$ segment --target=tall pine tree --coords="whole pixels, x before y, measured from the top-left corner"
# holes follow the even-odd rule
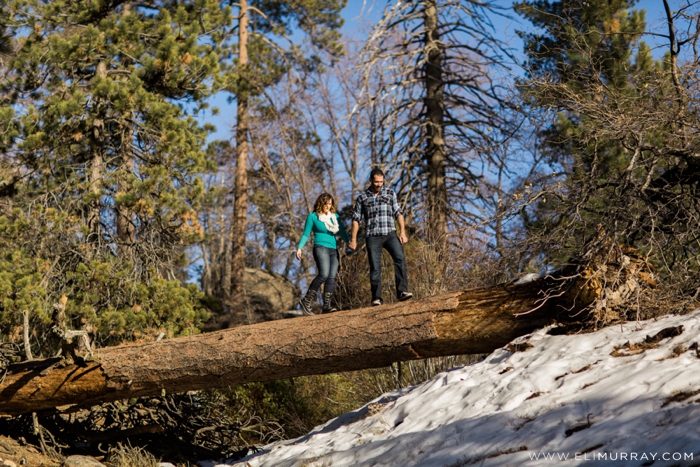
[[[321,52],[332,59],[342,52],[338,30],[343,23],[340,13],[347,0],[297,0],[281,1],[257,0],[251,1],[245,0],[238,3],[234,15],[237,19],[232,30],[231,61],[234,67],[227,83],[227,89],[237,107],[233,146],[229,148],[229,164],[235,165],[235,175],[232,181],[233,199],[228,232],[222,232],[224,248],[210,248],[211,257],[206,261],[203,288],[212,291],[229,312],[240,312],[243,301],[243,277],[246,264],[246,239],[248,223],[248,159],[250,154],[249,115],[252,106],[259,102],[262,106],[270,104],[256,100],[263,95],[266,88],[278,82],[286,73],[294,73],[303,78],[304,73],[324,65],[321,58],[314,50]],[[313,47],[304,47],[305,42]]]
[[[553,2],[538,0],[516,4],[516,10],[533,24],[538,32],[520,33],[525,45],[527,79],[521,81],[520,88],[524,100],[534,111],[554,109],[555,113],[549,124],[538,130],[538,150],[544,154],[550,168],[556,173],[562,173],[570,182],[581,181],[593,172],[600,184],[627,167],[630,152],[616,138],[589,138],[587,129],[601,123],[594,120],[584,111],[554,105],[540,93],[542,82],[565,87],[576,93],[581,101],[593,101],[602,97],[590,82],[595,81],[623,95],[634,96],[637,92],[632,74],[650,69],[652,62],[649,46],[639,41],[645,31],[645,11],[631,10],[635,0],[591,1],[583,2],[566,0]],[[558,247],[547,253],[549,261],[564,260],[596,231],[601,218],[593,213],[614,193],[603,190],[589,200],[593,209],[578,210],[566,201],[558,204],[557,197],[545,197],[546,203],[538,202],[533,209],[522,211],[526,226],[533,238],[546,238],[561,225],[568,225],[572,219],[582,216],[585,220],[578,225],[579,231],[564,242],[567,248],[559,253]]]
[[[56,308],[64,308],[69,327],[87,327],[102,344],[128,338],[147,337],[166,327],[170,333],[194,332],[206,313],[198,306],[196,286],[182,286],[178,276],[186,246],[202,237],[195,209],[204,189],[198,175],[210,168],[203,149],[208,131],[191,115],[205,108],[205,101],[219,81],[219,44],[224,40],[221,31],[230,26],[230,9],[213,0],[167,0],[144,3],[127,1],[19,0],[8,6],[7,32],[17,39],[18,48],[7,63],[8,74],[0,89],[14,111],[16,128],[4,157],[5,169],[11,174],[12,189],[4,191],[11,197],[12,209],[0,218],[0,270],[5,271],[0,288],[7,291],[1,319],[5,325],[17,326],[17,313],[29,308],[35,330],[49,325]]]
[[[645,10],[631,10],[636,0],[590,1],[583,2],[566,0],[554,2],[538,0],[516,4],[516,10],[542,33],[520,33],[525,45],[526,61],[526,71],[531,79],[544,79],[569,86],[590,98],[594,98],[580,77],[597,75],[607,85],[622,92],[634,92],[630,74],[633,69],[648,69],[651,65],[651,55],[649,47],[639,40],[645,31]],[[581,125],[585,115],[573,112],[562,112],[555,123],[541,132],[540,136],[553,162],[561,161],[573,153],[568,146],[574,139],[566,135]],[[620,145],[612,145],[606,155],[609,164],[620,157]]]
[[[524,36],[530,60],[530,76],[521,83],[524,98],[531,111],[555,115],[539,134],[538,146],[549,157],[550,169],[543,173],[541,191],[528,186],[534,194],[529,208],[522,210],[530,238],[536,246],[531,252],[534,257],[544,258],[549,264],[577,254],[584,258],[602,253],[594,250],[604,245],[608,251],[624,244],[633,246],[655,265],[660,276],[666,279],[667,289],[697,297],[700,254],[697,245],[700,221],[699,196],[700,165],[697,156],[699,120],[697,112],[698,83],[696,77],[699,60],[695,53],[700,35],[698,24],[700,12],[695,4],[674,12],[665,0],[665,26],[658,36],[664,39],[667,52],[661,60],[652,59],[649,47],[639,40],[645,28],[643,12],[631,10],[632,2],[525,2],[518,8],[543,32]],[[592,241],[608,237],[606,242]]]

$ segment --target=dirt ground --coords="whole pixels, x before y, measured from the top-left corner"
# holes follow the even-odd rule
[[[15,440],[4,436],[0,436],[0,466],[12,466],[13,464],[18,467],[22,466],[33,467],[57,467],[61,465],[60,461],[42,455],[40,451],[31,446],[23,446]]]

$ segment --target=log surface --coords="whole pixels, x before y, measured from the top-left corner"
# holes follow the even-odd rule
[[[37,360],[10,366],[0,385],[0,414],[14,415],[69,405],[76,408],[126,398],[226,386],[241,383],[388,366],[392,363],[429,357],[490,352],[519,337],[587,305],[595,294],[566,294],[543,302],[543,292],[562,285],[548,278],[528,283],[471,290],[382,306],[261,323],[192,336],[147,343],[118,346],[96,350],[94,361],[63,365],[57,359]]]

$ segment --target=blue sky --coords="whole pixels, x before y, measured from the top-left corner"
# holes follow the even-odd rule
[[[388,2],[385,0],[348,0],[348,4],[343,13],[345,20],[344,33],[351,34],[359,30],[364,24],[376,22],[381,14],[384,7]],[[512,20],[500,17],[494,17],[493,22],[497,32],[506,41],[518,52],[522,51],[522,43],[515,34],[516,29],[527,29],[530,25],[512,12]],[[656,32],[665,33],[665,17],[662,0],[641,0],[633,8],[647,10],[647,20],[648,28]],[[506,9],[510,9],[515,2],[511,0],[497,0],[496,4]],[[658,39],[650,37],[645,40],[651,44],[658,44]],[[673,1],[670,8],[674,8]]]
[[[358,38],[363,37],[361,33],[378,20],[386,4],[386,0],[348,0],[348,4],[342,13],[346,23],[342,30],[344,34]],[[200,118],[201,123],[207,122],[212,123],[217,127],[217,131],[208,140],[229,139],[231,134],[230,128],[235,122],[235,104],[227,104],[225,96],[221,95],[212,99],[212,106],[218,107],[220,111],[220,116],[212,116],[210,112]],[[516,30],[527,30],[530,26],[513,12],[510,19],[494,16],[493,21],[496,32],[514,51],[515,55],[519,56],[522,51],[522,43],[516,35]],[[665,17],[662,0],[641,0],[635,5],[636,9],[647,9],[647,26],[649,30],[661,34],[666,33]],[[663,56],[666,44],[658,37],[649,36],[644,40],[653,47],[655,57]],[[497,4],[505,8],[510,8],[515,1],[510,0],[497,0]],[[674,8],[673,1],[670,8]]]

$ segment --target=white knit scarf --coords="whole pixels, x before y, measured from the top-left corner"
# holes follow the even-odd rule
[[[336,233],[340,230],[334,213],[329,213],[327,214],[318,214],[318,219],[323,222],[327,230],[332,233]]]

